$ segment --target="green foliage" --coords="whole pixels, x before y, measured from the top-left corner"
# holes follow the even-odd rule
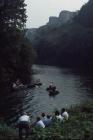
[[[26,14],[26,8],[25,10],[26,3],[25,5],[24,0],[3,0],[3,1],[1,0],[0,5],[0,20],[1,18],[0,23],[1,30],[3,27],[4,31],[6,27],[21,28],[23,28],[25,24],[26,20],[26,16],[25,12]]]
[[[30,79],[31,73],[31,69],[33,62],[35,59],[36,55],[32,47],[31,48],[31,43],[25,38],[23,38],[19,53],[18,68],[17,73],[18,71],[18,76],[22,81],[24,83],[29,83],[31,78]]]
[[[91,102],[87,102],[81,105],[79,105],[75,107],[71,107],[68,111],[70,115],[70,116],[69,120],[64,122],[65,123],[61,123],[57,121],[54,121],[52,125],[50,125],[52,126],[44,129],[38,129],[34,128],[34,135],[32,136],[32,140],[36,140],[37,137],[37,140],[41,140],[39,139],[46,140],[60,140],[73,139],[82,140],[86,139],[91,140],[93,137],[93,122],[92,124],[93,120],[93,103]]]
[[[31,66],[33,62],[34,58],[34,52],[32,48],[31,49],[31,45],[32,44],[27,42],[29,41],[25,39],[24,34],[24,30],[26,19],[26,12],[24,0],[2,0],[4,1],[0,1],[0,40],[0,91],[2,92],[6,89],[7,93],[8,91],[12,85],[13,82],[18,78],[20,78],[22,82],[23,81],[26,79],[27,80],[30,75]],[[28,75],[26,75],[26,72],[28,72]],[[22,71],[22,76],[20,76],[21,74]],[[29,45],[29,43],[30,44],[30,48]]]

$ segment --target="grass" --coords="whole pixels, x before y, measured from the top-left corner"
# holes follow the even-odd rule
[[[26,140],[92,140],[93,138],[93,104],[92,102],[88,102],[81,105],[79,105],[75,107],[71,107],[68,111],[70,116],[68,121],[63,122],[65,123],[60,123],[59,121],[55,120],[54,119],[52,126],[44,129],[34,128],[36,127],[32,128],[30,137]],[[18,134],[16,130],[7,126],[8,125],[2,124],[0,126],[0,140],[18,140]]]

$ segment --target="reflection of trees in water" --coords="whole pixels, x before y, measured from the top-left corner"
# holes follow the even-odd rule
[[[15,117],[19,115],[18,114],[22,111],[23,105],[23,100],[25,96],[24,92],[22,91],[18,92],[16,92],[4,94],[2,94],[4,95],[0,94],[0,116],[2,119],[6,119],[4,120],[9,122],[14,121],[12,120],[10,121],[10,117],[11,118],[14,118],[16,121],[17,118]]]
[[[89,76],[81,77],[80,80],[81,85],[80,86],[81,88],[85,88],[89,94],[90,93],[93,94],[93,75]]]
[[[75,75],[79,75],[80,77],[80,89],[84,89],[85,90],[90,94],[91,94],[92,97],[93,93],[93,75],[92,71],[90,71],[83,69],[85,70],[75,70],[73,71]]]
[[[69,76],[70,75],[74,76],[74,74],[76,78],[76,75],[79,79],[78,82],[79,80],[78,86],[79,88],[77,89],[79,89],[82,90],[80,89],[87,91],[92,97],[93,95],[93,73],[91,70],[90,72],[85,69],[84,70],[82,69],[69,69],[69,72],[67,68],[67,71],[66,69],[62,69],[62,73],[64,73],[64,74]]]

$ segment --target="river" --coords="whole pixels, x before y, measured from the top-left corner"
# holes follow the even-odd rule
[[[34,120],[37,116],[41,114],[41,112],[50,113],[52,113],[54,110],[64,108],[62,107],[68,108],[77,104],[83,103],[84,102],[93,98],[93,76],[90,76],[83,74],[73,72],[71,69],[64,69],[52,66],[48,66],[34,65],[33,68],[34,73],[33,75],[33,79],[40,79],[43,84],[42,86],[31,89],[22,90],[8,94],[7,96],[0,97],[0,114],[2,118],[6,118],[4,119],[8,121],[6,122],[12,122],[12,123],[16,122],[19,115],[21,111],[26,111],[32,116],[32,120]],[[54,96],[49,96],[48,91],[47,93],[46,89],[51,81],[53,81],[57,88],[60,92],[58,95]]]

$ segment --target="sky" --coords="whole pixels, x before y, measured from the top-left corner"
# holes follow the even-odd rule
[[[27,8],[27,13],[28,19],[27,17],[26,27],[29,28],[37,28],[41,26],[46,24],[49,20],[50,15],[51,16],[55,16],[58,17],[60,12],[63,10],[74,11],[79,10],[82,6],[83,5],[87,2],[89,1],[87,0],[25,0],[25,2],[27,5],[26,10]]]

